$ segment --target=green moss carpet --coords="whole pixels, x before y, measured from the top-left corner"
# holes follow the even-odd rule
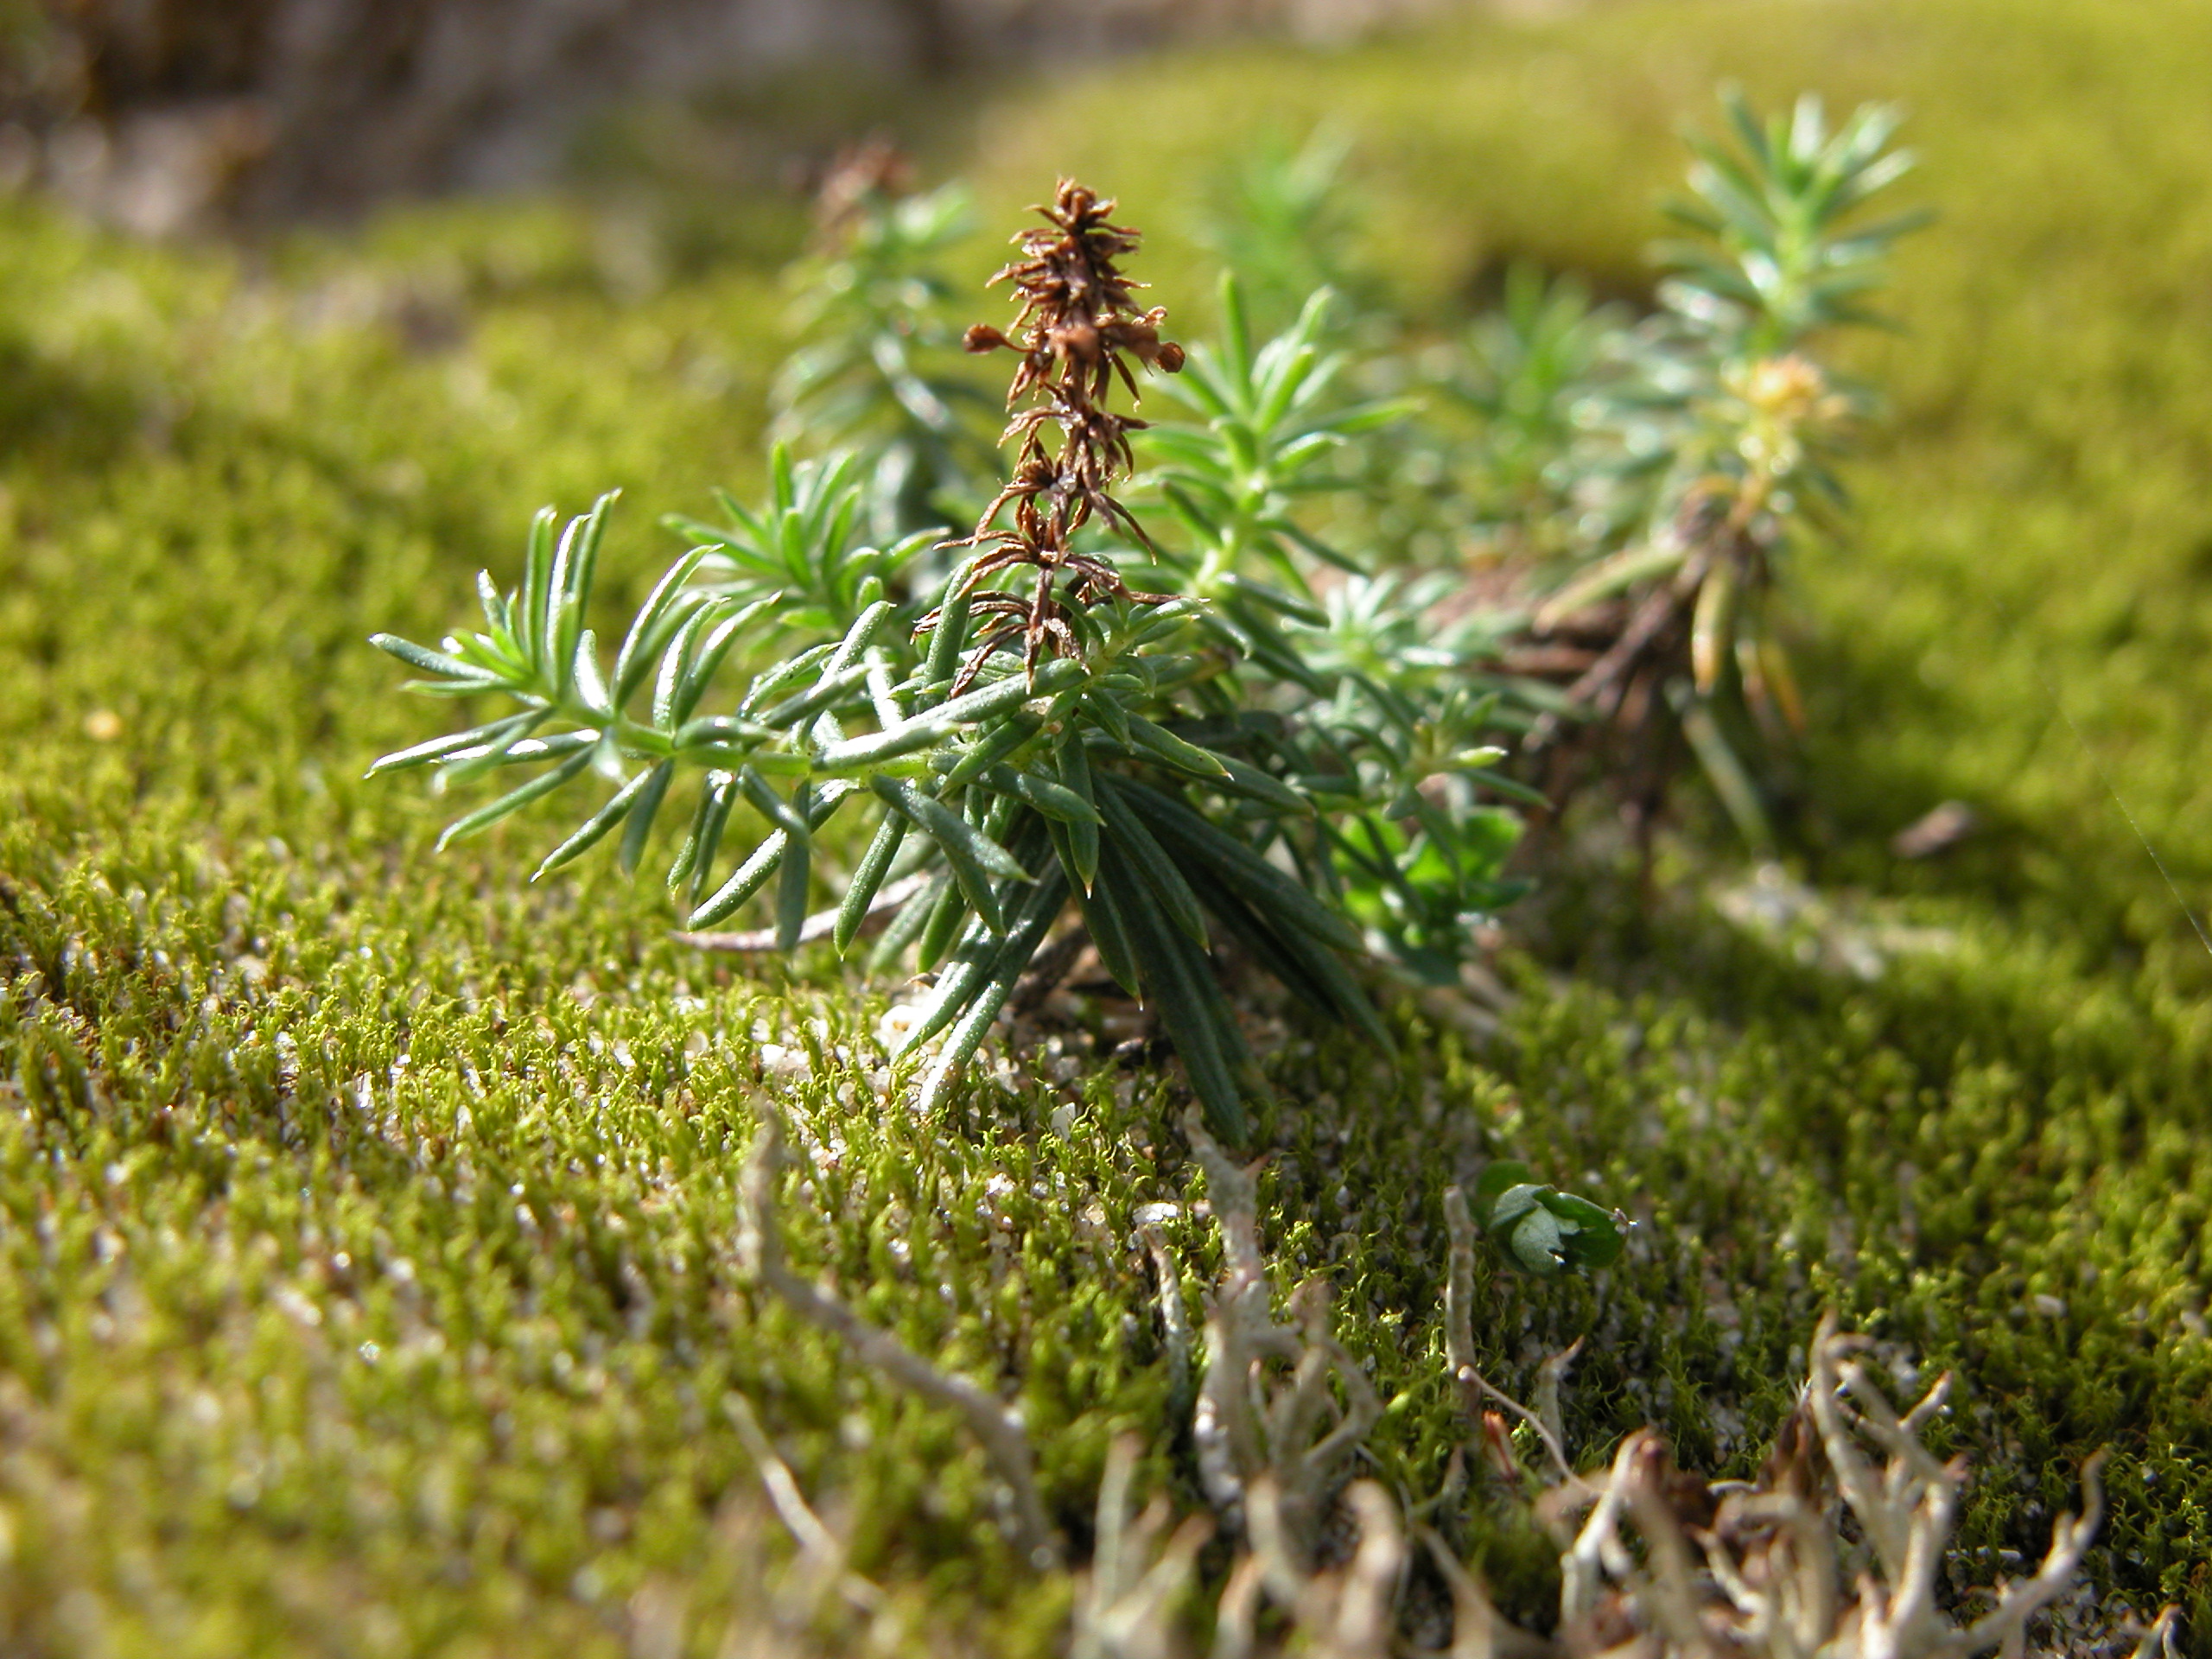
[[[978,1082],[953,1119],[927,1122],[881,1096],[883,996],[821,954],[737,966],[675,945],[657,896],[594,861],[533,889],[522,879],[557,826],[532,818],[434,858],[447,808],[409,779],[359,781],[368,759],[431,729],[365,635],[433,637],[461,617],[478,566],[511,577],[531,510],[627,491],[605,560],[610,610],[639,594],[671,551],[652,518],[757,479],[765,378],[785,347],[773,253],[797,239],[787,206],[719,204],[747,226],[671,254],[637,213],[601,202],[451,206],[237,251],[135,247],[24,200],[0,202],[0,1649],[22,1654],[710,1654],[759,1602],[765,1529],[731,1397],[747,1401],[868,1574],[980,1651],[1049,1651],[1071,1592],[1014,1560],[983,1463],[947,1417],[897,1395],[747,1286],[733,1259],[734,1193],[762,1089],[786,1099],[807,1154],[784,1214],[793,1256],[910,1341],[1021,1403],[1053,1516],[1078,1541],[1113,1435],[1146,1435],[1145,1482],[1190,1503],[1166,1431],[1169,1381],[1133,1212],[1188,1186],[1172,1079],[1061,1053]],[[2039,1548],[2088,1452],[2111,1446],[2112,1519],[2091,1563],[2096,1591],[2212,1629],[2211,960],[2113,793],[2197,909],[2212,891],[2212,10],[2147,0],[1653,0],[1529,22],[1458,23],[1328,56],[1248,48],[1110,68],[1037,108],[1003,86],[938,130],[937,166],[975,176],[994,229],[1066,170],[1114,193],[1154,236],[1154,296],[1179,317],[1205,315],[1205,258],[1178,228],[1223,149],[1331,118],[1353,135],[1372,264],[1414,314],[1444,327],[1520,257],[1635,291],[1681,124],[1713,121],[1713,86],[1902,100],[1937,225],[1904,247],[1891,307],[1906,327],[1851,348],[1893,410],[1853,467],[1853,537],[1803,559],[1795,606],[1812,705],[1791,859],[1822,900],[1750,880],[1719,833],[1674,844],[1649,907],[1607,876],[1560,875],[1505,960],[1521,995],[1499,1039],[1477,1045],[1402,1007],[1406,1065],[1286,1037],[1274,1047],[1262,1224],[1284,1281],[1321,1272],[1386,1401],[1375,1471],[1415,1502],[1437,1490],[1458,1431],[1442,1361],[1443,1184],[1503,1150],[1637,1217],[1628,1257],[1587,1283],[1497,1282],[1478,1339],[1505,1387],[1584,1334],[1564,1407],[1581,1457],[1653,1421],[1694,1467],[1741,1473],[1790,1402],[1814,1320],[1830,1305],[1878,1337],[1899,1376],[1956,1365],[1966,1387],[1939,1439],[1980,1469],[1961,1542],[1978,1578]],[[1548,1594],[1542,1552],[1503,1524],[1475,1545],[1502,1599],[1533,1608]],[[1897,861],[1891,832],[1955,797],[1983,827],[1939,859]],[[1218,1265],[1210,1233],[1187,1214],[1168,1224],[1193,1294]]]

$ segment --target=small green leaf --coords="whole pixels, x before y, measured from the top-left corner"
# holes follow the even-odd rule
[[[1623,1217],[1586,1199],[1531,1180],[1526,1165],[1502,1160],[1486,1167],[1476,1184],[1472,1211],[1478,1225],[1500,1244],[1510,1263],[1536,1276],[1552,1276],[1565,1271],[1586,1271],[1617,1261],[1625,1244]]]
[[[951,680],[959,660],[961,649],[966,641],[967,626],[972,606],[972,597],[966,586],[968,568],[964,567],[950,580],[937,625],[932,631],[924,677],[926,683],[939,683]]]
[[[762,725],[785,729],[795,727],[825,709],[852,690],[864,684],[868,670],[866,663],[855,663],[835,670],[826,669],[814,687],[756,715]]]
[[[777,907],[777,944],[779,950],[787,955],[797,949],[807,911],[810,870],[810,842],[795,837],[788,842],[780,870]]]
[[[569,862],[595,844],[631,813],[640,800],[655,790],[656,780],[664,788],[666,762],[628,780],[594,815],[547,855],[531,879],[534,881]]]
[[[669,721],[679,722],[688,720],[741,632],[771,607],[768,600],[757,600],[719,617],[694,648],[669,704]]]
[[[666,876],[666,887],[671,894],[702,866],[710,868],[721,830],[720,821],[713,822],[710,836],[709,824],[715,817],[718,804],[721,816],[726,817],[734,782],[734,775],[723,771],[709,771],[704,778],[692,825]]]
[[[387,772],[407,769],[432,763],[456,751],[480,742],[495,741],[512,726],[529,717],[518,716],[431,740],[378,758],[365,774],[372,778]]]
[[[994,792],[1016,798],[1046,817],[1063,823],[1089,826],[1095,830],[1103,820],[1090,801],[1059,784],[1034,773],[1003,766],[992,766],[983,780]]]
[[[938,786],[944,795],[950,798],[974,779],[985,773],[1033,740],[1042,728],[1043,722],[1039,716],[1021,710],[1010,715],[994,729],[980,734],[962,752]]]
[[[1553,1215],[1540,1205],[1532,1205],[1510,1231],[1510,1246],[1514,1258],[1524,1270],[1541,1277],[1557,1274],[1564,1265],[1560,1224]]]
[[[647,780],[631,811],[618,852],[618,868],[626,877],[635,874],[646,841],[675,772],[673,760],[662,761],[645,775]]]
[[[949,868],[941,885],[933,889],[934,898],[924,919],[917,946],[916,967],[922,973],[934,972],[971,913],[967,890]]]
[[[833,934],[834,942],[841,957],[847,951],[866,918],[877,893],[881,887],[908,830],[910,822],[900,813],[887,811],[855,871],[838,910]]]
[[[520,642],[535,666],[543,667],[548,642],[543,629],[547,597],[552,584],[551,573],[554,556],[554,531],[558,521],[556,509],[550,505],[541,507],[534,516],[528,537],[524,581],[519,596],[519,613],[513,618],[522,633]]]
[[[867,964],[870,972],[887,973],[907,949],[921,936],[944,893],[955,890],[949,872],[939,871],[920,892],[906,901],[899,909],[871,951]]]
[[[1109,786],[1099,789],[1096,799],[1105,822],[1105,841],[1120,849],[1132,872],[1179,932],[1203,950],[1208,938],[1203,910],[1180,868],[1131,810],[1119,789]]]
[[[870,787],[888,804],[906,816],[938,844],[969,906],[999,934],[1006,930],[1003,913],[989,879],[993,874],[1024,882],[1030,878],[1012,854],[945,804],[925,795],[906,781],[880,777],[870,780]]]
[[[1069,894],[1065,878],[1056,869],[1039,883],[1027,900],[1003,944],[1000,946],[982,983],[967,997],[965,1008],[951,1029],[918,1103],[925,1114],[934,1110],[986,1038],[1020,976],[1033,957]]]
[[[801,803],[786,803],[774,792],[755,770],[748,766],[739,773],[739,787],[747,802],[772,825],[804,843],[811,833]]]
[[[1101,887],[1110,885],[1147,995],[1147,1004],[1155,1011],[1175,1048],[1212,1130],[1225,1140],[1241,1143],[1248,1130],[1238,1072],[1249,1059],[1205,955],[1161,910],[1154,890],[1135,872],[1119,841],[1109,837],[1102,846]]]
[[[1625,1235],[1619,1215],[1573,1194],[1553,1192],[1545,1201],[1546,1206],[1567,1230],[1564,1246],[1568,1266],[1586,1269],[1609,1265],[1618,1258],[1625,1246]]]
[[[1077,888],[1087,893],[1095,880],[1098,865],[1099,821],[1096,811],[1093,784],[1086,749],[1079,736],[1061,742],[1056,753],[1057,768],[1062,787],[1091,810],[1093,822],[1069,819],[1067,842],[1062,856]]]
[[[1266,914],[1274,915],[1332,948],[1356,955],[1364,950],[1357,928],[1314,897],[1308,888],[1186,806],[1162,792],[1130,779],[1109,777],[1106,781],[1111,792],[1135,810],[1188,862],[1199,865]]]
[[[787,841],[785,832],[778,830],[764,840],[719,890],[692,911],[686,925],[694,930],[715,925],[735,912],[760,889],[781,865]]]
[[[447,826],[437,841],[437,849],[442,851],[451,842],[470,836],[513,813],[524,806],[557,790],[585,770],[593,760],[593,750],[588,747],[575,753],[559,766],[486,805],[467,814]]]
[[[370,636],[369,644],[423,671],[456,680],[480,683],[486,689],[495,688],[502,683],[484,670],[463,662],[455,658],[423,647],[397,636],[381,632]]]
[[[1131,743],[1146,755],[1174,770],[1180,771],[1199,779],[1211,780],[1224,779],[1229,773],[1220,757],[1179,737],[1145,718],[1134,713],[1127,715],[1127,726]]]
[[[1077,895],[1087,928],[1101,962],[1111,977],[1132,996],[1141,998],[1143,987],[1128,931],[1121,915],[1120,902],[1101,870],[1088,890],[1077,889]],[[1064,834],[1069,826],[1058,826]]]
[[[677,561],[659,580],[638,613],[619,648],[612,684],[617,702],[626,702],[641,678],[660,624],[683,597],[695,605],[706,602],[703,595],[684,595],[683,588],[705,555],[705,549],[694,549]]]

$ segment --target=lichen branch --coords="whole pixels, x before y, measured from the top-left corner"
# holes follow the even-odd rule
[[[1056,1567],[1061,1554],[1035,1484],[1033,1451],[1019,1419],[993,1395],[965,1377],[940,1370],[891,1335],[863,1319],[836,1296],[792,1272],[787,1262],[775,1208],[775,1179],[783,1157],[782,1121],[779,1110],[765,1099],[759,1103],[760,1124],[741,1188],[738,1240],[739,1258],[754,1281],[811,1324],[841,1339],[862,1364],[923,1399],[959,1415],[1013,1496],[1014,1541],[1033,1566]]]
[[[1192,1428],[1202,1484],[1216,1510],[1233,1527],[1273,1526],[1281,1545],[1268,1559],[1295,1565],[1290,1578],[1270,1570],[1269,1592],[1284,1595],[1311,1567],[1320,1525],[1330,1510],[1352,1457],[1382,1414],[1382,1403],[1358,1362],[1332,1336],[1325,1283],[1310,1280],[1293,1295],[1294,1325],[1277,1322],[1270,1307],[1270,1287],[1258,1240],[1256,1181],[1211,1139],[1195,1109],[1185,1114],[1185,1129],[1207,1182],[1208,1199],[1223,1240],[1225,1271],[1207,1309],[1205,1366]],[[1249,1508],[1256,1484],[1264,1478],[1268,1514],[1258,1517]]]

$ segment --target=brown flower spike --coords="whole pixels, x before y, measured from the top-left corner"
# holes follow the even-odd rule
[[[970,564],[960,591],[965,594],[1000,572],[1023,566],[1037,572],[1029,596],[995,592],[977,597],[971,608],[979,617],[997,619],[958,672],[953,695],[967,688],[993,653],[1020,639],[1030,672],[1048,646],[1065,653],[1077,648],[1067,604],[1089,606],[1109,597],[1154,605],[1170,596],[1132,591],[1109,561],[1071,550],[1071,538],[1096,515],[1149,545],[1148,537],[1110,489],[1134,465],[1128,435],[1146,423],[1107,410],[1102,402],[1117,375],[1135,401],[1140,395],[1128,359],[1173,373],[1183,366],[1183,348],[1160,337],[1163,308],[1138,311],[1116,261],[1138,247],[1139,232],[1109,223],[1115,205],[1073,181],[1062,180],[1052,206],[1036,207],[1050,228],[1033,228],[1015,238],[1022,255],[991,279],[1013,284],[1020,307],[1011,335],[982,323],[968,330],[964,344],[971,353],[1008,348],[1021,355],[1007,400],[1011,410],[1028,397],[1001,437],[1022,440],[1012,475],[968,537],[945,545],[987,550]],[[1047,450],[1046,430],[1058,427],[1058,451]],[[938,625],[941,611],[922,620],[924,632]],[[1011,507],[1011,526],[1000,523]]]

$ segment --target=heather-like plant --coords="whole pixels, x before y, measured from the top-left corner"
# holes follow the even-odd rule
[[[1869,106],[1832,133],[1816,99],[1764,125],[1732,92],[1725,98],[1736,145],[1697,143],[1689,200],[1669,210],[1689,235],[1656,250],[1666,273],[1649,317],[1594,300],[1586,283],[1519,265],[1509,271],[1503,302],[1446,346],[1410,352],[1385,345],[1389,330],[1354,331],[1362,350],[1325,349],[1330,333],[1312,311],[1284,339],[1316,352],[1311,406],[1346,421],[1339,433],[1312,439],[1294,422],[1275,443],[1320,477],[1273,467],[1261,408],[1280,426],[1289,410],[1275,402],[1207,409],[1217,473],[1251,502],[1344,495],[1337,522],[1381,557],[1395,602],[1423,606],[1414,631],[1427,643],[1452,632],[1479,645],[1451,671],[1501,692],[1506,719],[1533,710],[1532,775],[1556,801],[1599,776],[1648,825],[1688,747],[1749,841],[1771,838],[1758,772],[1741,754],[1748,729],[1785,739],[1802,721],[1796,684],[1768,611],[1786,553],[1808,531],[1829,527],[1842,498],[1833,461],[1872,398],[1818,356],[1831,330],[1876,320],[1861,305],[1891,245],[1918,216],[1860,223],[1860,209],[1911,165],[1891,143],[1896,115]],[[1268,157],[1237,174],[1212,239],[1256,273],[1279,270],[1302,236],[1348,213],[1334,187],[1344,151],[1318,140],[1296,158]],[[1394,566],[1436,562],[1478,567],[1469,588],[1420,591]],[[1422,391],[1372,412],[1326,388],[1348,383]],[[1179,512],[1202,496],[1175,475],[1191,441],[1166,435]],[[1238,617],[1267,650],[1268,617],[1245,602]],[[1224,307],[1230,358],[1243,323],[1234,296]],[[1239,540],[1265,544],[1244,512]]]
[[[1534,614],[1535,632],[1589,645],[1592,658],[1573,679],[1569,696],[1605,720],[1637,728],[1675,719],[1747,838],[1764,843],[1770,836],[1759,793],[1717,716],[1716,697],[1738,693],[1764,728],[1779,735],[1802,721],[1795,677],[1767,613],[1780,559],[1844,499],[1833,459],[1872,397],[1823,364],[1815,351],[1829,330],[1879,320],[1862,305],[1895,238],[1923,220],[1918,213],[1862,223],[1858,210],[1912,166],[1911,154],[1889,147],[1898,118],[1891,109],[1867,105],[1832,133],[1817,98],[1802,97],[1789,117],[1761,123],[1738,93],[1724,95],[1737,146],[1696,141],[1689,199],[1669,211],[1692,234],[1655,251],[1666,270],[1656,316],[1608,340],[1592,333],[1602,316],[1562,287],[1541,308],[1523,298],[1522,340],[1548,343],[1561,372],[1536,403],[1550,409],[1536,433],[1554,522],[1566,515],[1565,533],[1529,538],[1565,549],[1568,569]],[[1521,387],[1538,379],[1540,358],[1527,354],[1519,365]]]
[[[1321,365],[1302,337],[1198,359],[1198,397],[1220,415],[1174,447],[1185,542],[1159,542],[1117,493],[1144,423],[1110,405],[1145,371],[1182,372],[1186,359],[1120,269],[1138,236],[1111,222],[1112,204],[1066,182],[1004,271],[1020,307],[1012,329],[970,328],[969,350],[1013,352],[1011,474],[969,534],[946,545],[961,561],[925,605],[899,590],[920,537],[876,549],[861,536],[861,461],[775,462],[772,501],[757,512],[728,500],[729,527],[678,523],[697,543],[656,585],[608,665],[585,617],[610,500],[556,535],[550,512],[537,520],[520,588],[480,582],[486,626],[430,650],[384,635],[376,643],[426,673],[416,687],[444,696],[502,696],[514,712],[384,758],[376,771],[434,765],[450,780],[522,766],[535,775],[450,826],[444,839],[479,830],[590,773],[613,787],[598,809],[540,863],[543,875],[620,831],[619,860],[633,868],[679,775],[698,779],[690,826],[667,876],[700,927],[766,895],[782,949],[804,938],[827,849],[851,845],[850,819],[870,819],[863,849],[832,886],[834,944],[849,950],[880,902],[893,912],[876,957],[911,960],[935,985],[899,1052],[942,1039],[922,1098],[940,1102],[1064,916],[1078,918],[1108,974],[1156,1010],[1217,1132],[1237,1137],[1258,1075],[1218,978],[1211,947],[1224,935],[1319,1013],[1390,1040],[1351,963],[1394,919],[1360,892],[1410,894],[1409,915],[1491,892],[1509,836],[1471,803],[1465,782],[1501,757],[1480,741],[1491,705],[1463,689],[1307,664],[1250,626],[1274,616],[1325,629],[1291,554],[1319,554],[1270,487],[1228,489],[1228,470],[1255,454],[1265,478],[1288,480],[1357,422],[1312,407]],[[1266,561],[1287,585],[1267,589],[1248,568]],[[737,689],[723,673],[769,656]],[[726,872],[725,842],[746,849]]]

